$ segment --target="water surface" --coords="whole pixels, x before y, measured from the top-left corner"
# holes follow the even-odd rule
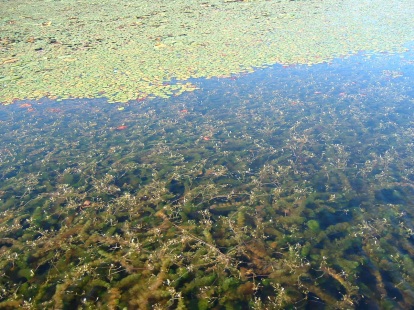
[[[199,90],[166,99],[146,99],[115,105],[107,104],[104,99],[77,99],[58,102],[50,100],[24,101],[0,108],[0,212],[0,252],[1,258],[0,299],[2,307],[145,309],[294,309],[374,309],[381,308],[406,309],[414,304],[414,249],[413,224],[414,178],[413,119],[414,77],[412,45],[408,45],[408,52],[398,54],[366,52],[318,65],[274,66],[247,74],[235,74],[229,77],[190,80]]]

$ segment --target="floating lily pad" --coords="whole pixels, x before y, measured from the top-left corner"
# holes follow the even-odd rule
[[[224,76],[247,71],[276,63],[287,64],[314,64],[329,61],[335,57],[349,55],[361,50],[384,51],[401,50],[404,43],[414,39],[414,29],[411,25],[414,12],[414,3],[408,0],[398,1],[394,0],[364,1],[351,0],[305,1],[213,1],[205,2],[181,0],[162,4],[140,0],[126,3],[106,0],[97,2],[67,0],[61,1],[20,0],[2,3],[2,21],[0,25],[0,76],[7,77],[0,80],[0,102],[7,104],[17,99],[106,97],[112,102],[124,102],[151,95],[166,98],[195,88],[179,84],[179,90],[163,83],[173,80],[186,80],[190,78]]]

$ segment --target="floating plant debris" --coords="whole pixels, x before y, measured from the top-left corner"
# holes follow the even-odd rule
[[[188,79],[203,77],[225,77],[278,63],[286,65],[297,64],[312,64],[330,61],[335,57],[350,55],[362,50],[377,52],[383,51],[392,52],[401,51],[405,43],[414,39],[414,31],[412,17],[414,13],[414,2],[410,0],[356,0],[296,1],[280,0],[230,1],[216,0],[204,2],[190,0],[166,1],[162,3],[151,1],[82,1],[66,0],[60,1],[2,1],[0,25],[0,103],[8,104],[19,99],[38,99],[44,97],[54,99],[106,97],[110,102],[125,102],[138,99],[157,97],[168,98],[196,88]]]

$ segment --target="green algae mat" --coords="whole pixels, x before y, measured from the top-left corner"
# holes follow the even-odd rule
[[[151,97],[168,98],[196,88],[188,79],[204,77],[222,77],[278,63],[286,65],[295,64],[314,64],[329,61],[336,57],[353,54],[361,50],[370,51],[401,51],[405,43],[414,39],[414,2],[409,0],[397,1],[393,0],[361,1],[352,0],[304,1],[225,1],[221,0],[207,1],[186,0],[157,2],[153,1],[53,1],[27,0],[9,1],[1,0],[0,6],[0,102],[7,105],[17,100],[47,98],[53,99],[106,97],[109,102],[124,102]]]

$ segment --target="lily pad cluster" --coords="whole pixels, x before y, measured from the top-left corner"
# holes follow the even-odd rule
[[[8,104],[18,99],[38,99],[44,97],[55,99],[105,97],[110,102],[123,102],[150,97],[165,97],[175,96],[195,88],[188,80],[192,78],[228,76],[242,72],[251,72],[257,68],[277,63],[286,65],[295,64],[314,64],[329,61],[335,57],[353,54],[361,50],[378,51],[400,51],[405,43],[414,39],[414,30],[411,26],[414,7],[412,1],[381,0],[373,1],[364,0],[292,1],[283,0],[229,1],[214,0],[210,1],[179,0],[160,3],[142,0],[125,2],[65,0],[61,1],[19,0],[3,2],[0,18],[0,102]]]

